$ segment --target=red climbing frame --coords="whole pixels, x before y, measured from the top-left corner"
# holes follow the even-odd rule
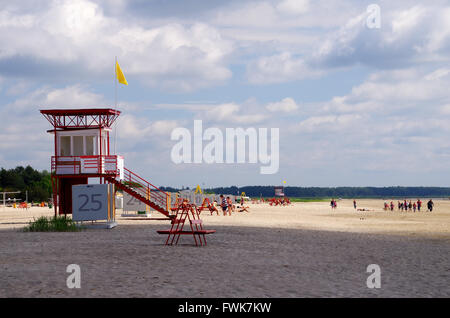
[[[160,234],[168,234],[167,241],[166,239],[165,245],[177,245],[179,241],[181,235],[193,235],[194,240],[196,246],[206,246],[207,244],[205,235],[215,233],[215,230],[207,230],[203,229],[202,221],[199,217],[199,213],[197,208],[195,204],[191,204],[186,200],[181,204],[179,205],[175,216],[172,220],[172,225],[170,230],[164,230],[156,231]],[[183,230],[186,221],[188,221],[191,230]]]

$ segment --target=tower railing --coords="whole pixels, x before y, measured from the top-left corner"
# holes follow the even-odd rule
[[[143,197],[155,203],[161,207],[166,208],[168,200],[168,193],[160,189],[128,169],[124,167],[124,177],[122,183],[126,184],[128,187],[133,188],[134,191]]]
[[[73,175],[83,174],[116,175],[120,174],[118,160],[119,156],[115,155],[92,155],[90,156],[52,156],[51,161],[51,172],[60,175],[68,174]]]

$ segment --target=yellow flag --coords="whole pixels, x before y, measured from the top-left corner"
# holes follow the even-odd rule
[[[124,85],[128,85],[127,81],[117,61],[116,62],[116,76],[118,80],[118,82],[124,84]]]
[[[197,185],[197,187],[195,191],[195,193],[199,193],[202,194],[202,191],[199,185]]]

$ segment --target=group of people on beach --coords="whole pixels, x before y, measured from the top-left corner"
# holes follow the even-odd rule
[[[272,206],[276,206],[280,205],[282,206],[286,206],[290,204],[291,204],[290,199],[288,197],[284,197],[282,198],[273,198],[269,200],[269,205]]]
[[[416,209],[419,213],[420,212],[422,207],[422,201],[418,198],[416,202],[412,202],[410,199],[408,203],[405,199],[403,202],[399,201],[397,202],[397,206],[399,211],[411,211],[416,212]],[[384,204],[384,210],[388,210],[393,211],[394,209],[394,204],[392,200],[389,205],[386,201]],[[427,203],[427,211],[432,212],[434,205],[434,203],[431,198]]]
[[[417,201],[413,203],[410,199],[408,203],[407,200],[397,202],[398,211],[411,211],[416,212],[416,209],[419,213],[420,212],[422,207],[422,201],[418,198]],[[389,204],[385,201],[384,204],[384,210],[387,211],[393,211],[394,209],[394,204],[392,200]],[[427,211],[433,212],[434,203],[431,198],[427,203]],[[357,205],[356,200],[353,200],[353,203],[354,209],[357,209]],[[365,209],[358,209],[358,211],[363,211],[367,209]],[[332,199],[331,204],[333,208],[333,201]]]
[[[411,211],[416,212],[416,209],[419,213],[420,212],[422,207],[422,202],[419,198],[416,202],[412,202],[411,199],[408,203],[406,200],[397,202],[397,207],[399,211]],[[388,210],[393,211],[394,209],[394,204],[392,200],[389,205],[387,202],[384,202],[384,210]],[[427,203],[427,211],[428,211],[432,212],[434,205],[434,203],[431,198]]]
[[[222,208],[223,214],[225,217],[227,215],[227,211],[229,216],[231,216],[232,212],[236,212],[236,207],[236,205],[234,204],[229,196],[225,197],[222,193],[220,196],[220,207]],[[243,197],[241,197],[240,202],[240,206],[237,207],[239,208],[237,212],[248,212],[249,207],[248,206],[244,206],[245,201]],[[218,203],[215,199],[214,203],[214,207],[218,207]]]

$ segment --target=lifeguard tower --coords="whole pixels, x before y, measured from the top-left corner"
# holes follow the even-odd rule
[[[118,188],[131,195],[149,206],[153,209],[169,217],[170,205],[170,199],[169,195],[141,177],[124,167],[124,158],[116,154],[111,154],[110,143],[110,134],[112,125],[120,114],[120,111],[112,109],[54,109],[40,111],[54,128],[47,132],[54,134],[54,154],[51,158],[51,168],[53,195],[55,214],[72,214],[72,185],[88,184],[88,178],[98,178],[100,183],[113,183]]]
[[[285,196],[284,191],[284,187],[282,186],[276,186],[275,185],[274,190],[275,197],[283,197]]]

